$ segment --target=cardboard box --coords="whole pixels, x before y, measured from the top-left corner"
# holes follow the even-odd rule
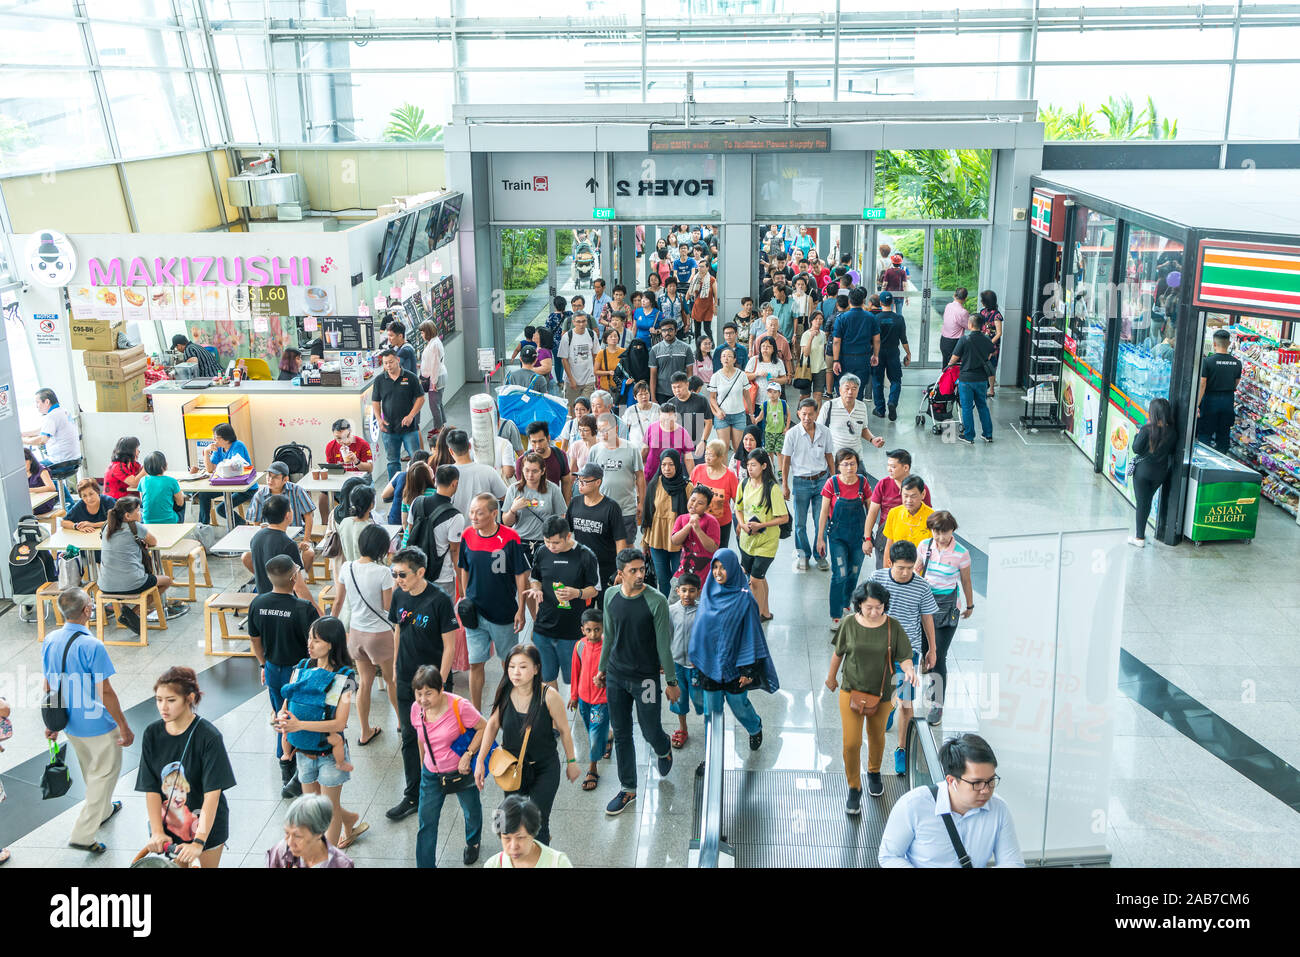
[[[133,346],[128,349],[117,349],[110,351],[83,351],[83,364],[87,370],[99,368],[120,368],[124,366],[134,364],[136,360],[144,360],[146,356],[143,344]]]
[[[104,412],[148,412],[148,399],[144,393],[145,378],[142,373],[130,379],[117,382],[96,381],[97,411]]]
[[[143,355],[127,365],[111,367],[91,367],[86,370],[89,378],[96,382],[122,382],[143,375],[149,362]]]
[[[73,319],[70,323],[70,340],[72,349],[103,351],[111,351],[116,349],[118,333],[125,333],[125,321],[112,322],[100,320],[87,320]]]

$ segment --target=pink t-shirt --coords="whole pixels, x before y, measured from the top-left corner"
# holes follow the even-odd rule
[[[681,563],[678,574],[693,572],[703,580],[710,571],[711,559],[715,549],[706,549],[693,530],[687,537],[681,548]],[[717,544],[719,540],[720,527],[717,521],[712,515],[706,513],[699,518],[700,529]],[[671,530],[674,534],[689,524],[691,515],[685,514],[677,517]]]
[[[945,338],[960,338],[966,331],[970,313],[965,308],[955,301],[951,301],[944,307],[941,336]]]
[[[481,718],[480,714],[467,699],[451,694],[446,694],[450,705],[445,713],[426,727],[423,708],[416,702],[411,705],[410,720],[418,739],[424,743],[424,766],[432,772],[448,774],[457,772],[460,759],[449,747],[463,732],[457,721],[456,709],[466,730],[472,728]]]
[[[657,422],[646,429],[646,440],[644,473],[648,482],[657,473],[662,452],[668,449],[677,449],[684,457],[694,452],[694,446],[687,431],[679,425],[673,433],[665,433]]]

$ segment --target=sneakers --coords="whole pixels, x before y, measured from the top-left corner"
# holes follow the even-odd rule
[[[872,416],[882,418],[886,417],[886,413],[884,409],[877,409],[873,408],[872,412]]]
[[[1130,536],[1127,540],[1127,544],[1136,547],[1140,549],[1145,547],[1145,539],[1138,538]]]
[[[873,797],[880,797],[883,793],[883,781],[880,772],[867,772],[867,793]]]
[[[861,801],[862,793],[861,789],[854,788],[850,788],[845,808],[846,813],[851,816],[858,816],[861,812]]]
[[[905,775],[907,768],[906,751],[901,747],[895,749],[894,756],[895,774],[899,776]]]
[[[983,436],[983,442],[991,444],[994,440],[992,436]]]
[[[614,816],[623,812],[636,798],[636,793],[620,790],[616,795],[607,805],[605,811],[607,815]]]
[[[816,564],[819,570],[824,571],[829,571],[830,567],[828,559],[824,557],[819,557]]]
[[[973,445],[973,438],[968,438],[963,435],[958,435],[958,441],[968,445]]]
[[[661,756],[657,758],[657,768],[658,772],[661,777],[666,777],[672,768],[673,760],[671,749],[665,756]]]
[[[808,559],[799,552],[796,552],[792,562],[792,570],[796,572],[801,571],[806,571],[808,568]]]
[[[897,410],[896,406],[888,406],[888,419],[891,421],[897,421]]]
[[[758,751],[762,744],[763,736],[761,729],[758,733],[749,736],[749,746],[751,751]]]
[[[120,622],[137,635],[140,633],[141,623],[138,613],[135,608],[130,607],[123,605],[120,612],[119,618]]]
[[[385,812],[387,818],[393,821],[399,821],[407,817],[418,810],[418,803],[409,801],[404,798],[399,804],[389,809]]]

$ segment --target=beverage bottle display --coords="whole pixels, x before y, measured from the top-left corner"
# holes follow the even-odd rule
[[[1086,391],[1084,398],[1084,435],[1089,436],[1093,435],[1096,416],[1096,396],[1090,391]]]

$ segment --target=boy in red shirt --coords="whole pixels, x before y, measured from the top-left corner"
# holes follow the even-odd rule
[[[885,542],[883,529],[891,509],[902,504],[901,484],[911,473],[912,457],[908,451],[902,448],[887,452],[887,476],[879,480],[872,492],[866,522],[867,538],[865,551],[867,555],[875,554],[876,569],[883,567],[883,549]],[[923,497],[924,504],[932,506],[930,490],[927,484]]]
[[[596,686],[593,679],[599,670],[603,641],[603,619],[601,610],[590,608],[581,614],[583,640],[575,645],[571,665],[572,676],[570,710],[578,710],[589,736],[589,769],[582,786],[585,791],[595,790],[599,780],[597,765],[601,757],[609,758],[612,741],[610,737],[610,719],[605,688]]]

